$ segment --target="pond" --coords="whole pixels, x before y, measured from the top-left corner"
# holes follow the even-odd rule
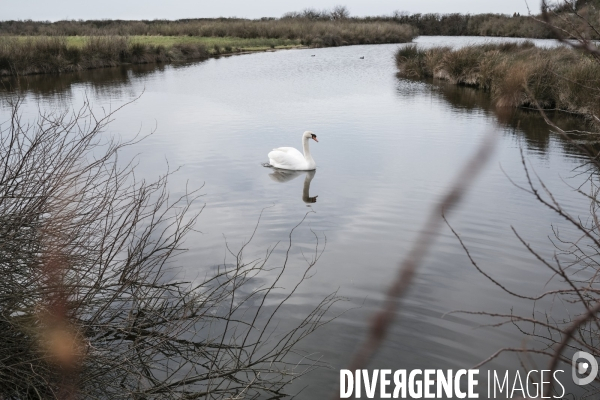
[[[186,238],[187,252],[178,258],[177,279],[202,279],[212,266],[233,261],[226,248],[236,251],[256,232],[243,255],[249,260],[264,257],[265,251],[280,242],[269,264],[274,268],[284,260],[290,231],[306,217],[294,231],[288,267],[279,286],[289,291],[302,275],[317,245],[322,256],[281,315],[281,329],[299,322],[322,298],[334,292],[346,299],[329,311],[339,317],[310,335],[298,349],[315,354],[332,367],[308,374],[293,384],[292,390],[304,389],[299,398],[329,398],[339,387],[339,370],[347,366],[402,259],[409,250],[430,211],[486,136],[497,134],[496,148],[461,205],[447,217],[481,267],[516,293],[539,293],[551,276],[519,241],[511,227],[544,257],[554,254],[552,225],[570,232],[567,224],[514,184],[526,184],[521,156],[569,211],[579,216],[589,214],[589,203],[571,189],[584,179],[573,170],[581,164],[580,152],[550,131],[536,112],[494,109],[488,94],[437,82],[424,82],[397,78],[393,55],[399,45],[373,45],[335,48],[291,50],[235,56],[182,65],[121,67],[54,76],[34,76],[22,79],[24,118],[34,118],[38,110],[63,110],[81,104],[86,96],[98,112],[133,101],[117,113],[106,134],[130,138],[139,133],[155,132],[121,156],[125,159],[137,156],[139,177],[154,179],[168,168],[181,168],[170,178],[170,191],[175,197],[187,188],[200,188],[201,197],[193,209],[202,211],[196,230]],[[371,363],[371,368],[411,369],[416,368],[470,368],[503,347],[520,347],[525,337],[512,327],[496,328],[479,327],[489,321],[478,316],[446,313],[457,310],[531,314],[531,304],[508,295],[477,271],[448,227],[444,226],[419,272],[385,344]],[[317,166],[316,173],[284,173],[263,166],[272,147],[287,146],[301,148],[300,137],[305,130],[312,130],[320,140],[309,144]],[[487,38],[421,37],[415,41],[421,46],[444,45],[458,46],[491,40]],[[497,358],[487,367],[500,370],[518,368],[518,359],[512,354]],[[576,127],[579,121],[557,115],[562,124]],[[2,121],[6,120],[8,109],[4,101],[0,107]],[[540,45],[554,45],[549,41],[534,41]]]

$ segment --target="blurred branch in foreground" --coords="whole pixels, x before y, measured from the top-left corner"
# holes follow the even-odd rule
[[[584,157],[576,175],[585,177],[584,182],[569,188],[574,196],[583,196],[590,204],[589,215],[575,215],[565,207],[527,163],[522,152],[521,157],[526,183],[522,185],[515,184],[518,188],[527,192],[542,206],[550,210],[564,221],[565,227],[552,226],[554,238],[550,239],[555,249],[552,257],[545,257],[512,227],[515,237],[548,272],[549,278],[544,287],[553,284],[553,288],[537,293],[518,293],[486,272],[470,253],[464,241],[455,230],[451,228],[463,247],[473,266],[488,279],[510,296],[530,302],[533,311],[526,315],[519,315],[512,312],[503,314],[483,311],[460,311],[466,313],[487,316],[497,319],[493,326],[513,325],[527,337],[534,338],[521,347],[500,349],[478,365],[482,365],[505,353],[515,353],[519,355],[521,367],[525,370],[539,370],[530,355],[544,356],[552,375],[561,362],[567,365],[566,371],[570,376],[572,357],[577,351],[584,351],[596,358],[600,357],[600,343],[597,338],[600,333],[600,223],[598,216],[600,208],[600,195],[598,149],[593,142],[579,140],[582,134],[593,136],[595,132],[577,131],[565,131],[552,122],[538,103],[537,109],[553,131],[577,147]],[[600,65],[600,51],[590,39],[589,31],[598,33],[596,22],[582,14],[574,2],[564,1],[559,9],[571,12],[569,18],[578,18],[579,24],[568,24],[564,13],[558,13],[543,0],[541,10],[541,20],[552,30],[558,41],[580,51],[596,63]],[[600,378],[596,377],[593,383],[582,388],[586,393],[585,398],[596,396],[600,391]],[[583,85],[578,83],[580,91],[587,91],[597,98],[598,84],[591,81]],[[556,389],[552,382],[543,386],[543,398],[556,394]],[[585,116],[587,120],[600,121],[594,110],[589,110]],[[539,383],[543,378],[537,373],[530,376]]]
[[[493,141],[496,135],[488,134],[479,148],[460,172],[457,178],[431,212],[423,228],[419,233],[413,245],[404,259],[399,265],[398,274],[388,289],[383,303],[380,309],[374,316],[369,326],[367,337],[358,347],[348,369],[352,371],[366,368],[368,364],[384,341],[392,324],[395,319],[403,297],[409,289],[417,270],[439,232],[444,214],[448,212],[460,202],[464,194],[493,151]]]

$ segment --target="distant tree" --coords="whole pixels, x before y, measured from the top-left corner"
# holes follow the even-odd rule
[[[345,6],[340,5],[336,5],[332,10],[330,14],[331,14],[331,18],[334,20],[338,20],[347,19],[350,15],[350,13],[347,7]]]
[[[301,17],[312,20],[325,19],[329,19],[329,14],[325,11],[319,11],[313,8],[305,8],[301,13]]]
[[[409,16],[410,15],[408,11],[403,11],[395,10],[392,14],[392,18],[395,19],[405,18]]]

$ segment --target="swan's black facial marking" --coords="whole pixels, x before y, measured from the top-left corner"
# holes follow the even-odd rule
[[[311,138],[317,142],[318,142],[317,137],[315,134],[311,134]]]

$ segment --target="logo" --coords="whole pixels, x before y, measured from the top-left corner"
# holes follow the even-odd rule
[[[578,351],[573,355],[572,362],[572,376],[574,383],[580,386],[586,385],[591,383],[595,379],[598,374],[598,363],[594,357],[590,354],[582,351]],[[585,374],[590,374],[586,376]]]
[[[363,394],[368,399],[381,398],[424,399],[478,399],[483,392],[478,386],[479,382],[479,370],[471,369],[452,370],[432,369],[397,370],[385,369],[377,369],[370,371],[366,369],[353,371],[342,369],[340,373],[340,398],[345,399],[351,398],[360,399]],[[530,370],[525,377],[518,370],[513,373],[507,371],[499,374],[495,371],[488,370],[487,377],[487,399],[507,398],[511,399],[517,397],[531,399],[562,399],[566,391],[556,375],[565,370]],[[562,394],[552,397],[544,396],[546,385],[551,385],[553,379],[562,389]],[[531,373],[540,377],[540,382],[530,377]]]

